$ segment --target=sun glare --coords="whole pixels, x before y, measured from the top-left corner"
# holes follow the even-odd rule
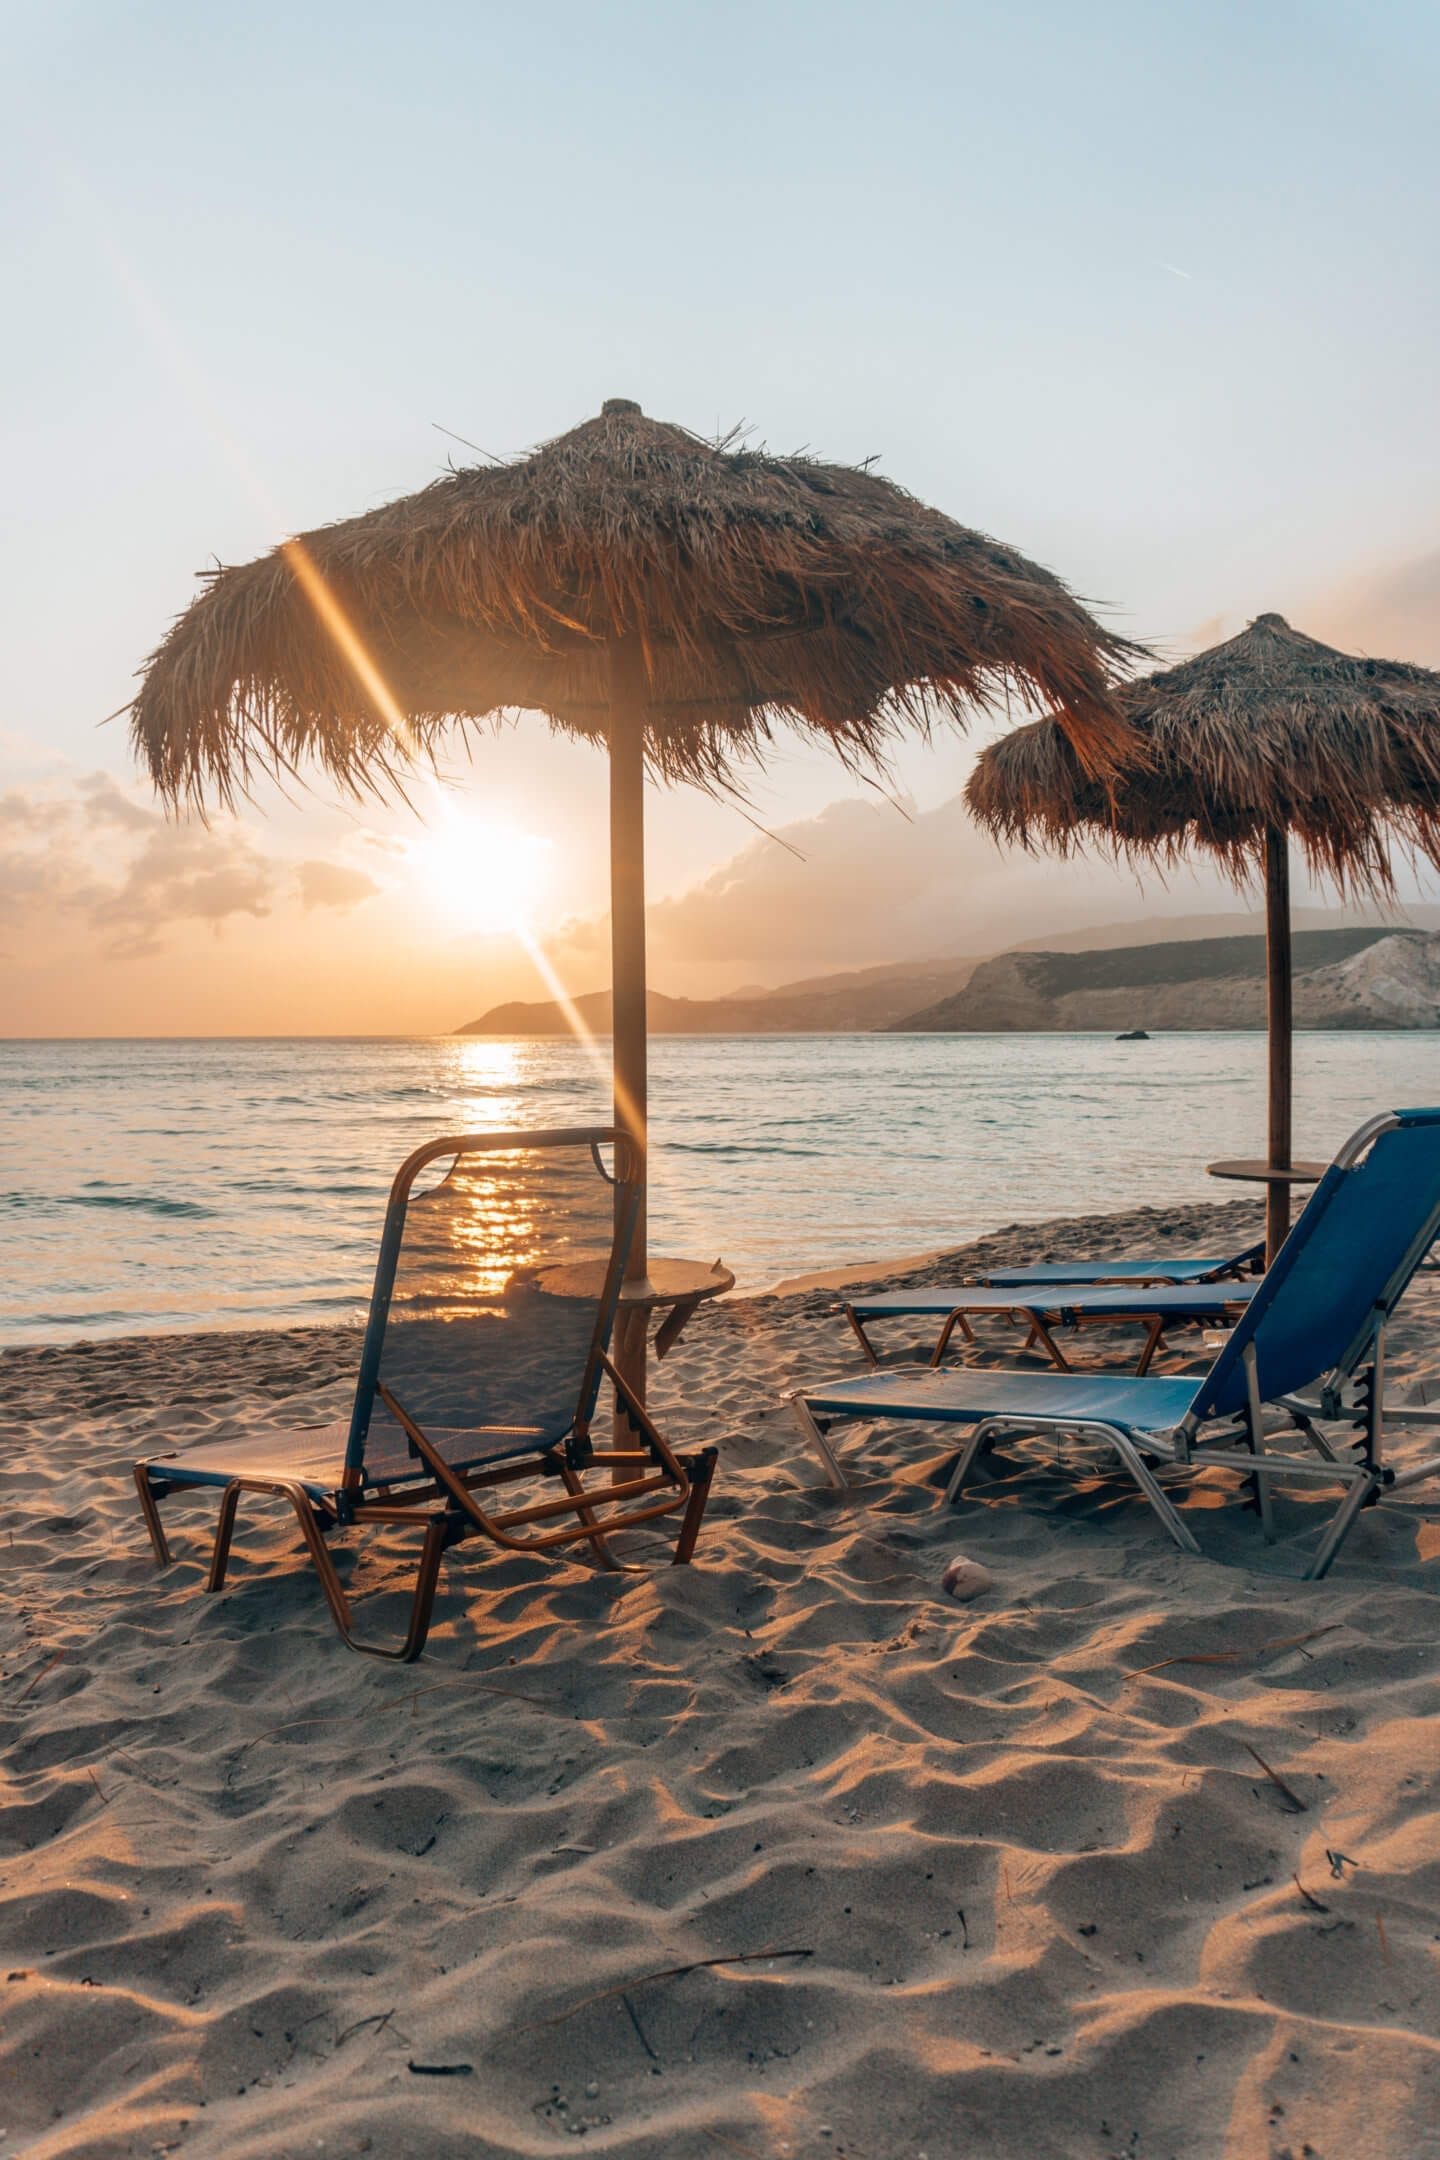
[[[533,914],[544,892],[549,842],[509,826],[448,812],[410,845],[419,879],[434,906],[458,927],[475,932],[524,934],[531,929]]]

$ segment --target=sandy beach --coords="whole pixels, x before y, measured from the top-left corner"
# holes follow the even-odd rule
[[[177,1565],[154,1571],[128,1476],[133,1458],[164,1443],[313,1421],[342,1412],[356,1339],[340,1331],[209,1333],[13,1351],[0,1360],[6,1567],[0,1666],[0,2155],[66,2156],[539,2155],[584,2147],[633,2160],[845,2155],[851,2160],[1414,2160],[1440,2149],[1440,1766],[1433,1721],[1440,1614],[1440,1491],[1365,1515],[1327,1581],[1302,1585],[1291,1538],[1268,1550],[1228,1481],[1193,1483],[1186,1507],[1206,1557],[1183,1557],[1126,1484],[1005,1461],[955,1512],[943,1508],[944,1435],[892,1428],[849,1450],[853,1493],[822,1488],[780,1403],[786,1387],[859,1365],[832,1286],[705,1310],[656,1377],[655,1402],[675,1440],[719,1444],[721,1476],[695,1567],[615,1577],[464,1550],[451,1557],[426,1659],[402,1670],[347,1654],[279,1512],[243,1516],[226,1593],[201,1596],[204,1509],[173,1505]],[[1247,1202],[1028,1226],[925,1264],[941,1280],[999,1259],[1210,1247],[1252,1234],[1259,1210]],[[1440,1369],[1440,1290],[1420,1277],[1393,1336],[1392,1390]],[[401,1534],[369,1543],[350,1584],[377,1625],[412,1548]],[[994,1570],[994,1590],[966,1608],[941,1595],[943,1563],[960,1551]],[[1013,1363],[1020,1337],[994,1329],[983,1354]],[[1287,1503],[1281,1529],[1309,1533],[1311,1511]]]

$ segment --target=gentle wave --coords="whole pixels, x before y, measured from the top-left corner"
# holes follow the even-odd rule
[[[89,1193],[67,1194],[21,1192],[0,1196],[4,1203],[12,1208],[44,1212],[75,1208],[128,1211],[182,1219],[211,1219],[220,1211],[191,1201],[169,1199],[163,1196]]]
[[[0,1342],[49,1341],[90,1334],[355,1320],[367,1299],[388,1186],[398,1163],[420,1142],[451,1130],[609,1121],[607,1094],[586,1052],[566,1040],[414,1039],[0,1043],[0,1285]],[[726,1259],[744,1292],[808,1271],[960,1243],[1003,1224],[1136,1204],[1243,1197],[1205,1177],[1207,1160],[1259,1152],[1264,1132],[1264,1040],[1259,1034],[1158,1036],[1144,1045],[1117,1045],[1110,1036],[660,1038],[651,1044],[652,1252]],[[1297,1040],[1297,1152],[1325,1155],[1375,1107],[1440,1099],[1436,1034],[1300,1036]]]

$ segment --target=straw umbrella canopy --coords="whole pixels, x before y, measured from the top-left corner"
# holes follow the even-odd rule
[[[288,541],[254,564],[218,569],[148,662],[131,712],[133,739],[158,788],[173,801],[228,801],[262,772],[294,773],[311,759],[347,789],[394,792],[451,728],[533,709],[559,731],[609,749],[616,1118],[643,1142],[647,1114],[642,786],[646,775],[725,791],[783,723],[828,740],[850,764],[876,763],[898,731],[1008,696],[1054,708],[1081,774],[1105,772],[1128,738],[1111,702],[1110,673],[1132,650],[1097,624],[1058,579],[1005,546],[955,523],[871,471],[707,442],[612,398],[599,415],[516,462],[456,470],[412,496]],[[647,1272],[643,1221],[630,1272]]]
[[[1128,684],[1118,697],[1146,760],[1103,786],[1086,774],[1054,719],[1023,726],[982,753],[966,790],[970,809],[996,838],[1066,854],[1090,842],[1143,864],[1165,867],[1198,850],[1214,855],[1237,886],[1261,876],[1266,902],[1269,1053],[1268,1168],[1290,1170],[1293,1030],[1288,838],[1294,835],[1308,868],[1351,896],[1393,897],[1392,846],[1397,842],[1440,863],[1440,674],[1408,664],[1350,656],[1293,630],[1278,613],[1257,617],[1244,632],[1180,665]],[[1272,1258],[1289,1225],[1289,1185],[1277,1179],[1267,1186],[1267,1254]]]

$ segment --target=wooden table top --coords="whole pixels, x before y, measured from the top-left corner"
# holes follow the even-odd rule
[[[1268,1183],[1280,1182],[1293,1184],[1316,1183],[1331,1165],[1324,1162],[1307,1161],[1297,1162],[1284,1169],[1269,1165],[1262,1159],[1226,1159],[1206,1165],[1207,1174],[1217,1178]]]
[[[624,1307],[652,1309],[718,1296],[734,1287],[734,1274],[718,1260],[712,1264],[681,1258],[651,1257],[646,1277],[622,1284],[620,1302]],[[598,1296],[603,1288],[608,1261],[598,1258],[544,1269],[539,1279],[544,1290],[554,1295]]]

